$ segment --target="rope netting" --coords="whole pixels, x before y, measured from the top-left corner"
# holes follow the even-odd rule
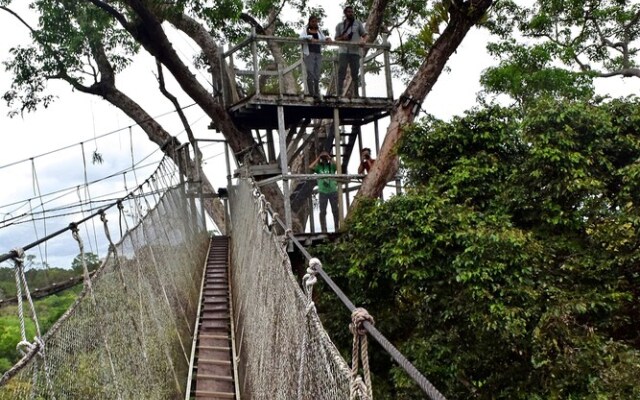
[[[136,197],[138,202],[147,202],[148,213],[115,244],[111,240],[110,225],[103,212],[95,225],[102,224],[109,247],[108,254],[99,268],[85,284],[75,303],[42,337],[28,338],[22,359],[0,379],[0,399],[162,399],[184,397],[199,289],[208,242],[206,230],[195,201],[187,199],[182,185],[173,184],[166,176],[166,168],[162,177],[152,177],[146,183],[153,191],[149,194]],[[68,241],[84,252],[83,243],[77,226],[72,226]],[[20,252],[15,252],[16,277],[23,268]],[[121,214],[111,231],[118,232],[123,210],[119,207]],[[155,205],[148,204],[148,196],[155,200]]]
[[[293,275],[283,236],[276,235],[265,223],[267,206],[262,195],[248,181],[242,180],[230,192],[232,231],[232,260],[231,277],[233,298],[236,345],[239,361],[238,367],[239,387],[242,398],[261,399],[312,399],[316,400],[331,399],[369,398],[368,394],[358,390],[358,397],[353,397],[351,369],[339,353],[322,326],[311,298],[311,291],[316,280],[312,264],[309,269],[302,290]]]

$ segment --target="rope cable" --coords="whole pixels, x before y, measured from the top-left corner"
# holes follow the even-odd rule
[[[56,149],[25,159],[9,163],[4,165],[0,165],[0,169],[2,169],[22,163],[30,160],[34,158],[38,158],[53,154],[57,152],[72,148],[85,140],[78,142]],[[168,111],[144,120],[139,123],[137,123],[114,130],[103,134],[93,138],[93,140],[102,138],[125,130],[135,126],[140,126],[140,124],[148,121],[152,121],[170,114],[178,112],[174,109],[172,111]],[[185,110],[198,104],[194,102],[192,104],[182,107],[181,106],[181,110]]]
[[[31,161],[32,171],[32,181],[34,196],[38,197],[40,202],[40,206],[43,207],[42,199],[38,177],[34,159],[32,157]],[[38,248],[42,262],[46,264],[48,259],[47,256],[48,245],[45,241],[44,246],[44,258],[40,246]],[[46,220],[43,220],[44,236],[47,236],[47,227]],[[34,225],[35,227],[35,220]],[[37,237],[37,230],[36,235]]]

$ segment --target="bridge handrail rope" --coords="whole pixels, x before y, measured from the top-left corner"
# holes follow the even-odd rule
[[[44,344],[35,308],[24,272],[24,259],[25,251],[71,230],[74,239],[78,242],[82,261],[84,289],[78,296],[78,300],[82,298],[87,291],[92,297],[91,276],[87,268],[82,241],[78,234],[78,226],[97,216],[104,218],[105,212],[114,206],[120,204],[142,189],[146,181],[118,200],[90,215],[61,229],[22,247],[16,248],[5,254],[0,255],[0,263],[10,259],[14,260],[17,293],[16,297],[21,333],[21,341],[16,345],[24,357],[0,378],[0,386],[19,371],[34,355],[44,353]],[[37,333],[32,344],[26,338],[26,334],[22,301],[23,297],[28,300]],[[53,334],[57,325],[65,320],[65,316],[76,306],[77,302],[62,315],[47,334]],[[164,157],[152,175],[160,171],[165,161]],[[28,351],[23,351],[21,347],[25,347]],[[123,210],[119,207],[121,214]],[[21,293],[23,288],[25,293]]]
[[[192,281],[200,279],[202,271],[196,267],[204,262],[208,240],[204,223],[185,207],[193,205],[185,200],[186,191],[177,182],[176,174],[180,171],[167,156],[158,166],[154,174],[126,196],[93,214],[25,247],[30,248],[70,230],[78,245],[84,276],[84,286],[75,301],[45,334],[36,325],[36,339],[31,343],[24,340],[25,355],[9,370],[0,377],[0,398],[65,398],[76,395],[99,398],[172,398],[185,393],[184,380],[188,362],[180,349],[184,339],[191,334],[195,314],[194,301],[197,294]],[[98,214],[102,220],[109,251],[90,278],[79,225]],[[142,195],[147,213],[129,229],[128,217],[123,219],[128,229],[114,245],[107,222],[106,210],[117,205],[122,227],[125,200],[132,207],[141,206],[132,204],[134,193],[146,191],[145,184],[156,192]],[[16,279],[31,302],[24,271],[16,268]],[[4,256],[22,263],[23,248],[13,250]],[[38,324],[33,305],[31,315]],[[158,197],[160,185],[166,191]],[[172,176],[161,176],[169,171],[173,171]],[[24,338],[28,329],[22,329]],[[22,302],[23,292],[18,297]],[[22,312],[22,325],[25,317]]]
[[[378,331],[372,323],[366,320],[362,320],[361,325],[382,347],[407,373],[431,400],[446,400],[445,396],[441,394],[429,380],[421,374],[405,356],[390,343],[382,333]],[[322,268],[321,263],[316,271],[325,282],[348,309],[353,313],[357,308],[353,303],[329,276]],[[293,234],[290,230],[287,230],[286,225],[275,211],[271,205],[267,202],[266,207],[271,214],[271,217],[285,230],[285,234],[292,243],[299,249],[306,259],[310,261],[313,257]],[[259,191],[259,187],[254,180],[253,183],[255,190]]]
[[[78,226],[98,216],[105,211],[106,211],[128,199],[137,198],[136,193],[142,190],[143,186],[147,183],[148,180],[146,180],[122,197],[101,208],[97,211],[77,221],[72,223],[67,226],[49,234],[20,248],[24,251],[28,250],[37,246],[40,244],[58,236],[72,229],[73,224]],[[18,252],[16,250],[12,250],[4,254],[0,254],[0,263],[19,256]],[[166,156],[165,156],[152,175],[156,174],[160,169],[162,165],[166,160]]]

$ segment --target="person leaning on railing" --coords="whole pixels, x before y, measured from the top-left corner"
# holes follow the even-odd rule
[[[331,38],[326,37],[319,28],[319,18],[314,15],[309,17],[308,23],[301,33],[300,37],[309,41],[303,45],[304,62],[306,67],[307,77],[307,84],[309,95],[313,96],[316,100],[320,100],[321,96],[319,86],[322,62],[322,46],[317,42],[331,41]]]
[[[360,49],[356,46],[340,46],[339,50],[338,69],[337,95],[342,97],[344,81],[346,74],[347,64],[349,67],[354,88],[354,97],[358,97],[359,70],[360,66]],[[354,43],[365,43],[365,40],[368,35],[362,22],[355,18],[354,10],[352,6],[346,6],[344,9],[344,20],[336,25],[335,39],[338,41],[346,41]]]

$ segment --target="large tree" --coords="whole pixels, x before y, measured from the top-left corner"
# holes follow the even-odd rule
[[[211,119],[215,128],[223,133],[233,152],[242,155],[238,161],[259,164],[266,160],[251,132],[236,125],[220,100],[219,94],[224,84],[217,77],[234,75],[220,62],[219,45],[222,38],[236,42],[253,27],[262,33],[292,35],[292,29],[299,21],[288,21],[282,12],[285,4],[304,16],[308,11],[304,1],[292,0],[283,3],[270,0],[258,2],[242,2],[237,0],[168,2],[152,0],[123,0],[106,2],[101,0],[38,0],[31,3],[39,18],[38,26],[30,26],[33,44],[14,48],[6,67],[14,73],[14,86],[4,95],[7,101],[22,110],[31,111],[53,99],[46,89],[48,80],[62,79],[79,91],[99,96],[116,106],[141,126],[151,140],[161,146],[165,152],[175,158],[174,150],[179,144],[169,133],[126,93],[132,89],[116,86],[116,76],[128,66],[137,52],[144,50],[155,58],[176,80],[182,92],[193,100]],[[396,156],[391,150],[404,131],[404,126],[412,122],[420,104],[436,82],[448,58],[457,48],[469,30],[482,19],[491,4],[491,0],[447,0],[430,2],[429,7],[410,1],[389,2],[385,0],[356,3],[357,9],[368,10],[367,24],[371,41],[375,40],[383,27],[402,38],[406,45],[398,51],[401,66],[413,77],[393,111],[387,137],[380,154],[377,167],[363,185],[362,196],[376,197],[390,176],[394,175],[397,168]],[[210,69],[213,91],[193,73],[198,64],[181,58],[166,34],[171,29],[177,29],[190,37],[201,50],[200,67]],[[282,202],[281,193],[275,184],[263,189],[277,209]],[[270,46],[267,50],[273,60],[278,61],[285,56],[278,46]],[[2,0],[0,8],[21,18],[10,9],[12,0]],[[429,45],[428,51],[413,51],[424,48]],[[227,89],[236,89],[233,84]]]

